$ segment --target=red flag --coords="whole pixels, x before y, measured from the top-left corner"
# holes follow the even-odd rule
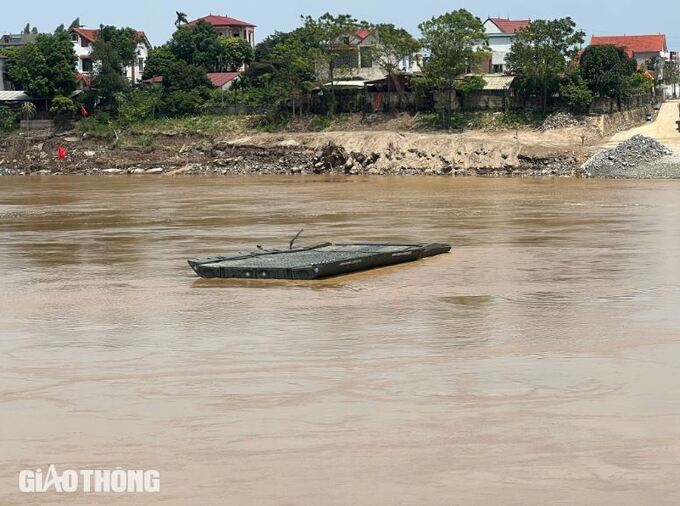
[[[57,157],[60,161],[61,160],[65,159],[68,154],[68,152],[65,147],[59,146],[57,149]]]
[[[80,112],[82,117],[88,117],[89,115],[89,113],[87,109],[84,105],[81,105],[80,108]]]

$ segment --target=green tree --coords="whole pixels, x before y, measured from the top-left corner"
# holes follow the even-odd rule
[[[31,32],[31,28],[30,23],[27,23],[23,30],[23,34],[30,34]]]
[[[304,112],[305,98],[317,83],[317,64],[324,61],[320,54],[319,28],[315,22],[311,22],[288,33],[277,32],[256,46],[255,60],[244,73],[238,87],[242,93],[241,99],[264,106],[278,115],[285,114],[290,106],[294,114]]]
[[[73,20],[69,26],[69,30],[73,28],[78,28],[82,27],[79,16],[77,18]]]
[[[207,71],[216,71],[219,65],[220,47],[218,34],[213,26],[203,21],[199,21],[196,25],[182,25],[175,31],[168,45],[169,48],[176,57],[191,65],[202,67]]]
[[[593,101],[594,97],[589,87],[587,82],[581,74],[578,68],[574,68],[569,73],[566,80],[560,84],[559,91],[560,96],[573,111],[579,113],[587,113]]]
[[[273,34],[268,36],[256,46],[254,54],[254,61],[263,62],[272,61],[273,56],[272,53],[274,49],[285,42],[289,38],[293,36],[297,32],[278,32],[278,31]]]
[[[590,90],[602,97],[607,97],[619,99],[624,96],[626,81],[637,68],[637,62],[629,57],[623,48],[610,45],[599,45],[586,48],[580,59],[580,71]]]
[[[163,96],[163,88],[159,86],[137,88],[126,96],[126,100],[121,104],[118,110],[118,121],[124,125],[128,125],[155,117],[161,108]]]
[[[311,91],[316,81],[315,64],[314,58],[310,58],[310,54],[314,54],[314,49],[310,48],[304,38],[304,33],[296,32],[292,37],[288,37],[271,52],[273,60],[279,62],[279,66],[271,76],[270,84],[274,92],[284,102],[278,103],[279,107],[291,103],[294,116],[298,110],[302,114],[304,97]]]
[[[24,102],[21,107],[21,115],[25,120],[29,122],[28,129],[28,135],[30,138],[30,122],[36,118],[37,114],[37,109],[34,103],[30,102]]]
[[[360,22],[349,14],[343,14],[335,16],[327,13],[316,19],[306,15],[302,17],[303,25],[298,34],[307,38],[307,45],[310,50],[309,56],[315,59],[318,67],[328,69],[328,77],[331,83],[331,108],[329,112],[333,113],[336,101],[335,90],[336,74],[338,70],[355,67],[358,57],[357,48],[351,45],[352,39],[361,28],[368,29],[369,25],[365,22]]]
[[[473,68],[488,55],[488,40],[481,20],[464,9],[450,12],[421,23],[419,27],[422,34],[422,46],[429,51],[430,56],[423,69],[425,77],[431,86],[447,94],[447,99],[443,109],[443,126],[448,127],[450,123],[452,106],[452,92],[455,88],[456,82],[460,77]]]
[[[526,28],[518,32],[506,60],[515,74],[515,86],[523,96],[536,95],[541,95],[544,113],[547,109],[548,100],[551,95],[558,91],[561,77],[565,75],[569,61],[576,54],[579,45],[583,43],[585,35],[584,31],[576,30],[576,26],[572,19],[568,17],[563,19],[551,20],[535,20]]]
[[[12,48],[6,50],[7,62],[7,74],[9,78],[18,88],[22,89],[32,96],[50,99],[56,95],[62,95],[67,96],[75,90],[75,68],[77,60],[70,37],[66,32],[52,34],[39,34],[34,41],[26,45]]]
[[[654,78],[646,71],[641,72],[635,72],[627,78],[624,87],[624,96],[628,97],[638,95],[648,94],[653,91],[655,84]]]
[[[166,95],[164,99],[164,107],[167,114],[176,116],[196,113],[200,110],[205,101],[206,97],[202,96],[199,90],[184,91],[182,90],[176,90]]]
[[[56,124],[60,126],[66,125],[73,117],[78,108],[70,98],[58,95],[53,98],[50,112],[54,117]]]
[[[125,67],[133,64],[136,57],[136,50],[138,39],[136,32],[130,28],[118,28],[111,26],[101,26],[97,39],[93,44],[92,58],[97,62],[93,78],[93,85],[100,95],[108,105],[115,106],[114,96],[119,93],[126,93],[130,88],[130,83],[124,74]]]
[[[222,72],[237,71],[246,64],[250,64],[253,60],[254,55],[252,46],[245,40],[241,38],[231,37],[220,37],[218,40],[219,49],[218,62],[218,66],[217,70]]]
[[[377,40],[375,47],[374,56],[377,60],[379,65],[387,76],[388,82],[395,83],[395,75],[399,69],[399,65],[407,59],[413,59],[420,49],[420,43],[404,29],[396,27],[392,24],[377,24],[373,30]],[[386,102],[389,108],[391,98],[388,84],[388,91],[386,97]]]
[[[143,74],[143,79],[149,79],[158,76],[163,76],[167,73],[167,69],[172,65],[178,61],[178,59],[172,51],[166,46],[161,46],[150,51],[146,63]]]
[[[163,77],[163,88],[169,93],[176,91],[189,91],[197,89],[210,89],[212,85],[208,79],[204,70],[200,67],[190,65],[184,61],[179,59],[167,67]]]
[[[4,106],[0,106],[0,132],[9,132],[17,128],[19,124],[19,114],[14,110],[8,107]]]
[[[176,11],[176,17],[175,26],[178,27],[180,26],[188,23],[187,15],[183,12],[179,11]]]

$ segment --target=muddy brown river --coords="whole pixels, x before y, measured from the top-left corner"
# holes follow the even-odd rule
[[[0,180],[0,504],[303,504],[307,505],[442,504],[679,504],[680,496],[680,182],[405,178],[164,178],[35,177]],[[303,243],[330,240],[447,241],[456,247],[451,256],[318,282],[251,282],[197,279],[184,262],[189,257],[286,242],[304,225]],[[16,483],[20,469],[46,469],[50,463],[61,469],[157,469],[161,474],[160,494],[21,494]]]

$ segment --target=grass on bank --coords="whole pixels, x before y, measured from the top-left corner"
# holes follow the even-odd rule
[[[524,128],[537,128],[544,122],[547,116],[541,112],[520,112],[514,111],[500,112],[479,111],[475,112],[456,112],[451,115],[450,122],[450,130],[490,130]],[[423,129],[442,130],[442,115],[438,113],[420,114],[417,125]]]
[[[255,132],[304,132],[377,130],[404,131],[441,131],[441,116],[436,113],[411,115],[407,114],[385,115],[340,114],[333,116],[323,116],[313,115],[293,118],[289,116],[273,115],[239,115],[205,114],[175,117],[159,117],[126,124],[105,113],[99,113],[91,117],[81,120],[77,125],[78,130],[94,138],[110,140],[144,149],[152,149],[154,138],[160,136],[179,136],[213,138],[225,135],[243,134]],[[460,131],[474,129],[491,130],[539,127],[546,116],[540,113],[504,112],[457,112],[452,115],[450,130]]]

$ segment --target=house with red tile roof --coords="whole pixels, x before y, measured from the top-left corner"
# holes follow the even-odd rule
[[[663,81],[664,62],[671,62],[672,53],[668,49],[666,36],[663,34],[655,34],[653,35],[634,35],[600,36],[594,35],[591,39],[591,45],[612,45],[623,48],[630,58],[636,59],[638,66],[646,65],[649,69],[653,60],[657,59],[661,64],[651,69],[655,75],[657,82]]]
[[[89,83],[89,79],[93,71],[96,64],[91,55],[93,48],[93,44],[97,38],[99,33],[99,29],[90,29],[82,27],[72,27],[69,30],[76,54],[78,57],[77,70],[78,74],[87,78],[80,81],[84,83]],[[143,31],[136,31],[137,42],[136,55],[136,59],[133,65],[126,66],[124,71],[127,78],[134,83],[140,83],[149,52],[152,47],[146,35]]]
[[[214,88],[219,88],[225,91],[231,88],[240,78],[242,72],[215,72],[213,73],[207,73],[206,76]],[[164,81],[164,76],[157,76],[141,81],[145,84],[154,85],[162,85]]]
[[[506,57],[509,52],[517,32],[529,26],[531,22],[529,19],[514,19],[495,17],[490,17],[483,24],[488,38],[491,55],[489,59],[483,66],[482,71],[489,73],[505,73],[509,71],[506,61]]]
[[[209,14],[209,15],[189,22],[189,26],[194,26],[200,21],[205,22],[211,25],[215,28],[219,35],[224,36],[241,38],[249,42],[252,47],[255,47],[255,33],[256,25],[251,23],[227,16]]]
[[[610,36],[592,36],[591,45],[613,45],[625,49],[629,57],[636,59],[640,64],[652,58],[657,57],[666,61],[670,58],[665,34],[657,34],[655,35],[632,35]]]
[[[241,72],[216,72],[214,73],[207,73],[207,76],[214,88],[219,88],[226,91],[232,87],[240,78]]]

